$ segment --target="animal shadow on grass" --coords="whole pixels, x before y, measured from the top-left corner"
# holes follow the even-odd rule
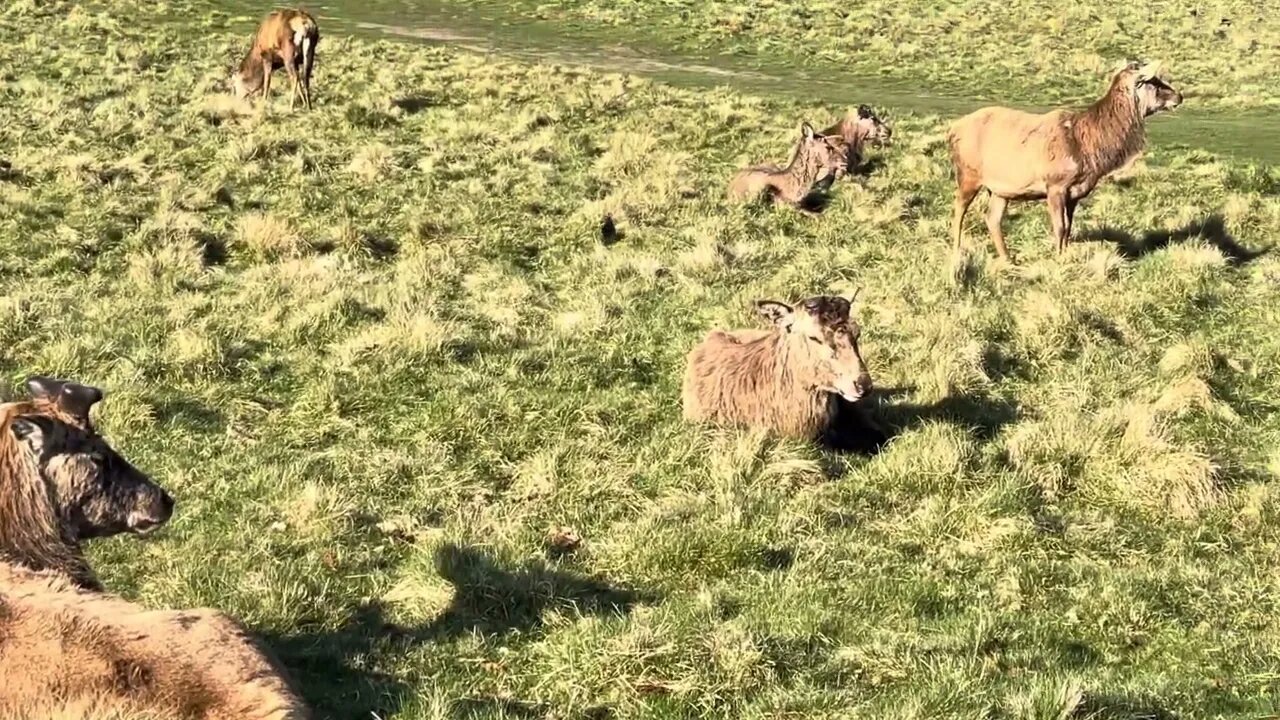
[[[391,104],[395,107],[409,114],[417,113],[439,104],[439,100],[423,95],[411,95],[392,99]]]
[[[379,668],[384,657],[427,642],[445,642],[470,634],[505,635],[504,643],[536,637],[543,624],[543,612],[554,609],[583,614],[628,614],[636,604],[658,602],[657,595],[611,585],[606,581],[552,568],[545,561],[531,560],[515,568],[505,568],[489,555],[474,548],[448,544],[436,551],[436,571],[455,588],[452,604],[433,621],[420,627],[408,627],[388,621],[383,607],[376,602],[363,607],[342,627],[334,631],[263,636],[302,688],[303,695],[321,717],[343,718],[396,715],[415,690],[409,683]],[[516,701],[471,698],[458,700],[452,712],[460,718],[499,709],[514,717],[543,717],[543,707]]]
[[[877,454],[894,437],[927,421],[938,420],[957,424],[973,431],[978,439],[991,439],[1006,425],[1017,420],[1019,415],[1017,406],[1003,399],[982,395],[953,395],[932,403],[892,403],[893,398],[912,392],[913,388],[875,388],[869,400],[875,407],[874,411],[865,401],[856,404],[838,398],[836,417],[831,429],[820,441],[830,449],[867,455]]]
[[[1118,228],[1104,227],[1083,231],[1080,240],[1110,242],[1116,244],[1118,254],[1129,260],[1136,260],[1173,244],[1198,239],[1205,241],[1219,250],[1231,265],[1242,265],[1261,257],[1271,250],[1270,246],[1257,250],[1251,250],[1240,245],[1226,229],[1224,218],[1219,214],[1213,214],[1201,220],[1194,221],[1175,231],[1156,230],[1145,232],[1139,237]]]
[[[821,214],[828,208],[832,201],[832,194],[818,190],[807,194],[798,204],[799,209],[807,213],[816,215]]]
[[[881,155],[877,155],[870,157],[866,157],[849,171],[849,175],[862,178],[866,178],[877,172],[887,164],[885,159]]]
[[[1072,720],[1178,720],[1177,716],[1165,709],[1149,698],[1141,697],[1136,698],[1102,695],[1086,695],[1080,704],[1076,706],[1068,717]]]

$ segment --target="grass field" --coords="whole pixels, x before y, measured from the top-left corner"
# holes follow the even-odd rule
[[[102,541],[92,554],[108,587],[151,607],[216,606],[246,621],[280,653],[324,718],[1254,718],[1280,712],[1280,491],[1279,253],[1261,253],[1280,232],[1280,172],[1156,146],[1130,176],[1100,188],[1076,220],[1086,239],[1056,258],[1041,206],[1018,206],[1008,231],[1019,267],[997,266],[974,214],[971,252],[953,257],[945,235],[951,188],[939,117],[893,116],[896,145],[874,155],[869,176],[838,184],[823,216],[724,204],[724,183],[740,163],[785,157],[801,117],[825,124],[845,108],[803,107],[721,91],[685,92],[630,78],[330,36],[321,44],[313,112],[290,112],[282,92],[264,112],[230,100],[220,86],[244,39],[231,31],[155,33],[161,14],[201,28],[204,16],[171,4],[119,5],[110,17],[58,2],[17,1],[0,12],[0,366],[11,388],[36,371],[104,385],[100,424],[118,448],[179,498],[175,521],[155,539]],[[876,457],[835,456],[801,443],[684,425],[678,415],[683,354],[712,326],[754,326],[750,301],[856,289],[865,356],[882,391],[871,405],[896,438]],[[605,247],[597,229],[604,212],[616,217],[624,237]]]
[[[825,70],[857,87],[861,78],[888,78],[921,90],[1023,104],[1074,102],[1101,93],[1099,77],[1125,57],[1165,60],[1175,81],[1197,108],[1275,108],[1280,102],[1280,79],[1274,69],[1280,61],[1280,18],[1261,4],[1244,0],[1174,0],[1153,4],[1090,1],[1049,5],[1027,0],[909,0],[886,3],[852,3],[835,0],[758,2],[720,0],[481,0],[479,5],[555,23],[573,23],[591,32],[633,37],[648,49],[744,55],[768,64],[778,62]],[[443,0],[446,5],[475,6],[474,2]]]

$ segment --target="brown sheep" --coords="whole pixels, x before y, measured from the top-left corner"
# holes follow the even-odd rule
[[[870,106],[864,104],[848,112],[845,118],[822,131],[822,135],[842,138],[846,147],[846,163],[833,178],[837,180],[854,171],[862,162],[864,149],[868,144],[879,145],[890,143],[893,131],[875,113]]]
[[[93,430],[89,409],[103,397],[99,389],[75,383],[36,377],[28,380],[30,400],[0,405],[0,720],[58,717],[179,718],[198,720],[302,720],[310,716],[272,655],[256,645],[236,623],[215,611],[152,611],[103,593],[79,546],[83,539],[127,532],[144,533],[167,522],[173,511],[173,499],[120,456]]]
[[[35,376],[27,381],[30,400],[0,405],[0,560],[38,570],[52,570],[66,574],[72,581],[87,588],[100,587],[81,550],[81,541],[128,532],[144,534],[166,523],[173,511],[174,501],[162,488],[118,454],[96,431],[89,417],[91,407],[103,396],[99,389],[79,384]]]
[[[957,183],[952,226],[955,248],[961,247],[963,218],[980,189],[990,191],[986,224],[1000,258],[1010,261],[1001,226],[1008,200],[1047,200],[1052,231],[1059,253],[1067,249],[1077,203],[1089,195],[1102,179],[1133,161],[1145,146],[1145,118],[1179,106],[1183,96],[1159,78],[1157,66],[1130,63],[1114,75],[1107,93],[1090,107],[1079,111],[1058,110],[1038,115],[1003,107],[984,107],[954,122],[947,134]]]
[[[774,165],[757,165],[740,170],[729,183],[728,196],[733,201],[753,201],[766,194],[772,200],[781,201],[798,208],[803,208],[803,204],[818,183],[835,176],[846,164],[847,151],[843,139],[838,136],[826,136],[816,133],[811,124],[805,121],[801,128],[801,136],[788,164],[784,169]]]
[[[311,717],[276,659],[231,619],[213,610],[170,611],[150,610],[116,597],[79,588],[57,573],[29,571],[0,561],[0,720],[64,717],[100,718],[135,717],[193,720],[304,720]]]
[[[813,440],[827,437],[840,409],[839,398],[855,404],[869,393],[873,381],[859,350],[860,326],[850,318],[851,301],[840,297],[818,296],[804,300],[795,308],[773,300],[756,301],[757,312],[774,324],[770,330],[713,331],[689,353],[682,391],[683,413],[686,420],[766,429],[784,436]]]
[[[252,46],[242,61],[237,71],[232,74],[230,82],[233,94],[238,98],[244,98],[261,91],[264,102],[269,97],[272,73],[283,65],[291,81],[290,108],[294,107],[297,97],[301,96],[305,108],[311,109],[310,87],[316,49],[320,38],[317,24],[313,16],[302,10],[280,9],[272,12],[265,17],[255,34]]]

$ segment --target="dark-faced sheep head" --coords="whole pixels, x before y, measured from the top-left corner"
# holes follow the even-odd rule
[[[73,382],[33,376],[26,382],[31,398],[31,411],[17,414],[8,425],[15,438],[24,445],[50,493],[61,519],[63,531],[78,540],[130,532],[143,534],[164,524],[171,516],[175,501],[161,487],[117,453],[95,429],[89,415],[91,407],[103,397],[97,388]]]
[[[784,341],[791,344],[789,358],[793,364],[789,369],[795,378],[815,391],[834,393],[852,402],[858,401],[870,391],[873,382],[859,349],[860,326],[850,318],[851,300],[833,296],[815,296],[802,301],[795,307],[774,300],[761,300],[756,303],[758,312],[782,331]]]
[[[1160,112],[1176,109],[1183,101],[1183,95],[1161,77],[1163,69],[1159,62],[1145,63],[1130,61],[1118,74],[1116,80],[1132,90],[1137,107],[1145,118]]]
[[[854,126],[867,141],[876,144],[887,144],[891,141],[892,129],[881,120],[870,106],[864,104],[859,106],[856,110],[849,113],[847,122]]]

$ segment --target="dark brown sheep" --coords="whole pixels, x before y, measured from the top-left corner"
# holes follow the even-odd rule
[[[892,136],[892,129],[881,120],[870,106],[864,104],[848,112],[845,118],[822,131],[822,135],[842,138],[845,145],[846,164],[833,178],[837,180],[852,172],[862,163],[864,150],[867,145],[880,145],[889,143]]]
[[[269,97],[272,73],[283,65],[291,81],[290,108],[294,107],[296,99],[300,96],[306,108],[311,109],[310,87],[316,50],[320,37],[316,20],[305,11],[293,9],[281,9],[272,12],[265,17],[255,34],[253,43],[237,70],[231,77],[232,92],[236,97],[244,98],[261,91],[264,101]]]

